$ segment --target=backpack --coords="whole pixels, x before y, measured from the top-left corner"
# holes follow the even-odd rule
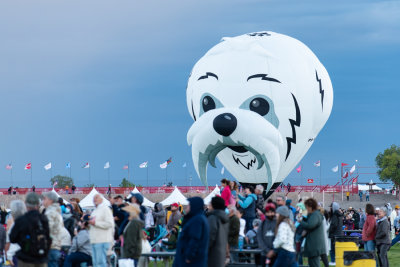
[[[51,246],[51,240],[49,236],[49,231],[48,226],[46,230],[45,224],[47,224],[47,219],[42,215],[40,215],[30,219],[31,222],[28,226],[28,233],[25,237],[21,250],[25,253],[33,257],[37,257],[42,258],[47,256]]]

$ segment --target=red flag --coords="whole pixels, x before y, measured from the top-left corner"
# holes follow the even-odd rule
[[[26,170],[32,169],[31,168],[31,163],[27,163],[29,164],[26,164],[25,169]]]
[[[342,167],[349,165],[350,164],[342,163],[341,164]]]
[[[346,172],[345,173],[343,177],[344,178],[348,178],[349,174],[350,173]]]
[[[297,168],[296,169],[296,170],[298,173],[301,172],[301,165]]]
[[[315,181],[312,179],[307,179],[307,183],[313,183]]]

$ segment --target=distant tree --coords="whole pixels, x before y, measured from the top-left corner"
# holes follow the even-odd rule
[[[168,182],[167,185],[167,187],[173,187],[173,183],[172,182]]]
[[[93,183],[89,183],[91,184],[87,184],[83,187],[87,187],[91,188],[95,187],[95,184]]]
[[[50,179],[51,185],[52,186],[57,182],[56,186],[54,187],[59,188],[65,188],[65,186],[67,186],[71,187],[73,184],[74,183],[72,178],[67,176],[57,175]]]
[[[389,181],[393,182],[396,186],[400,186],[400,147],[396,146],[397,145],[392,145],[389,149],[385,149],[383,153],[379,153],[376,158],[376,164],[378,168],[379,168],[377,172],[381,181]]]
[[[132,183],[125,178],[123,178],[119,186],[120,187],[127,188],[131,187],[135,187],[135,184]]]

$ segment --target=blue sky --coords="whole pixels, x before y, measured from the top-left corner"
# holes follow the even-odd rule
[[[10,186],[10,174],[4,167],[12,161],[14,185],[30,187],[30,174],[22,168],[28,162],[32,162],[34,183],[38,186],[49,186],[50,173],[42,169],[50,160],[53,164],[52,174],[67,174],[64,163],[71,161],[72,175],[78,186],[89,183],[88,170],[80,167],[90,161],[92,181],[99,186],[107,184],[107,172],[103,168],[105,162],[111,161],[111,184],[118,185],[126,173],[121,167],[129,162],[135,183],[146,185],[146,171],[137,167],[142,161],[149,161],[150,185],[161,185],[165,179],[165,171],[157,167],[169,157],[174,157],[167,174],[175,184],[187,185],[186,173],[193,176],[192,184],[201,185],[192,165],[190,148],[186,142],[186,134],[192,122],[186,108],[185,89],[188,76],[194,63],[224,36],[234,36],[249,32],[268,30],[286,34],[302,41],[314,51],[329,72],[334,88],[334,105],[330,119],[302,161],[304,173],[302,181],[299,174],[292,172],[284,183],[305,184],[306,178],[319,179],[319,170],[311,164],[321,159],[322,167],[322,183],[335,183],[339,176],[329,170],[340,162],[353,164],[357,158],[360,166],[374,166],[376,154],[392,144],[398,144],[400,131],[398,101],[400,95],[398,81],[400,74],[400,3],[396,1],[335,1],[334,5],[319,1],[225,1],[151,1],[147,3],[136,1],[1,1],[0,6],[0,119],[2,123],[0,134],[0,187]],[[221,179],[219,163],[218,169],[208,168],[210,185]],[[376,175],[361,175],[361,181],[368,181]],[[181,167],[185,161],[188,166],[187,170]]]

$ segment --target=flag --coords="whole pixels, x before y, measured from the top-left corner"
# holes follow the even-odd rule
[[[9,170],[13,169],[12,168],[11,162],[10,164],[6,165],[6,169]]]
[[[171,163],[172,163],[172,157],[171,157],[166,161],[168,165]]]
[[[188,167],[187,166],[186,162],[181,166],[184,168]]]
[[[88,162],[83,166],[81,167],[83,168],[90,168],[90,164]]]
[[[104,169],[109,169],[110,167],[110,163],[108,162],[106,162],[104,166]]]
[[[332,169],[333,172],[338,172],[338,165],[334,167]]]
[[[148,162],[148,161],[144,162],[139,165],[139,168],[147,168]]]
[[[301,171],[301,166],[300,164],[298,168],[296,168],[296,170],[299,174]]]
[[[27,163],[25,166],[25,170],[27,170],[31,169],[31,163]]]
[[[46,171],[51,169],[52,167],[51,161],[50,163],[46,164],[44,167],[44,168]]]
[[[343,163],[341,163],[342,168],[343,167],[348,165],[349,164]]]
[[[354,164],[350,170],[350,175],[352,175],[355,171],[356,167]]]
[[[318,161],[314,163],[315,168],[316,167],[320,167],[320,160],[318,160]]]
[[[349,174],[347,171],[346,171],[344,175],[343,174],[343,178],[348,178]]]
[[[56,180],[53,185],[53,189],[58,183]]]
[[[66,168],[68,168],[66,169],[71,168],[71,163],[70,162],[66,163],[65,169]]]
[[[166,162],[165,162],[161,164],[160,163],[160,168],[163,169],[167,168],[168,164],[167,160]]]
[[[127,164],[125,165],[124,165],[122,169],[125,170],[129,169],[129,165]]]
[[[221,175],[225,174],[224,173],[224,166],[221,170]]]

